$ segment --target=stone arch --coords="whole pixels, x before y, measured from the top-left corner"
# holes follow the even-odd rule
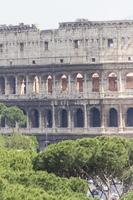
[[[46,113],[46,127],[48,128],[52,128],[53,121],[52,110],[50,109],[48,109]]]
[[[32,109],[30,112],[30,120],[31,128],[39,128],[39,113],[37,109]]]
[[[79,72],[76,76],[76,87],[78,92],[83,92],[83,75],[80,73]]]
[[[118,114],[116,109],[115,108],[111,108],[109,111],[109,127],[118,127]]]
[[[92,91],[95,92],[99,92],[99,74],[98,73],[94,73],[92,76]]]
[[[0,94],[5,94],[5,79],[2,75],[0,78]]]
[[[4,128],[6,127],[6,119],[7,118],[3,117],[1,119],[1,127]]]
[[[24,123],[26,124],[21,125],[21,128],[27,128],[27,122]],[[24,115],[27,116],[27,112],[23,109],[20,110],[22,110]]]
[[[66,109],[62,109],[60,112],[60,127],[64,128],[68,127],[68,113]]]
[[[46,89],[48,93],[52,93],[52,86],[53,82],[52,77],[50,74],[47,78],[46,83]]]
[[[133,72],[129,72],[131,73],[127,73],[126,76],[126,89],[133,89]]]
[[[74,118],[74,127],[84,127],[84,114],[82,109],[80,108],[78,108],[75,113]]]
[[[8,88],[9,90],[8,89],[9,93],[10,94],[16,94],[16,80],[14,76],[9,76],[7,79]]]
[[[92,109],[91,107],[90,114],[90,127],[100,127],[101,125],[100,112],[98,108],[94,107]]]
[[[39,78],[38,76],[34,76],[33,81],[33,86],[32,90],[33,88],[33,93],[38,94],[39,94],[40,87]]]
[[[112,91],[117,91],[117,77],[116,73],[110,73],[108,76],[108,82],[109,90]]]
[[[127,126],[133,126],[133,108],[128,108],[127,113],[127,124],[126,122]]]
[[[61,91],[63,92],[67,90],[68,88],[68,79],[66,75],[64,73],[61,77]]]
[[[22,75],[23,76],[19,76],[18,79],[18,83],[19,91],[20,95],[25,95],[26,93],[26,77]]]

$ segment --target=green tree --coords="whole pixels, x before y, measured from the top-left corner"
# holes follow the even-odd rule
[[[39,154],[35,160],[34,165],[35,169],[47,170],[48,172],[52,172],[60,176],[64,176],[68,177],[73,176],[81,177],[87,179],[93,179],[97,186],[98,185],[102,188],[107,187],[108,191],[106,194],[108,200],[111,194],[111,185],[115,186],[117,192],[117,187],[115,183],[116,180],[122,180],[123,172],[128,169],[132,161],[132,154],[131,141],[127,139],[119,137],[98,137],[93,139],[82,139],[75,141],[67,141],[56,144],[51,145],[43,152]],[[119,197],[121,195],[118,191]]]
[[[15,130],[15,125],[17,125],[17,129],[20,129],[18,128],[26,123],[26,117],[23,112],[22,110],[15,106],[10,106],[12,107],[6,107],[2,113],[2,115],[6,120],[7,123],[10,128],[12,128],[14,134]]]

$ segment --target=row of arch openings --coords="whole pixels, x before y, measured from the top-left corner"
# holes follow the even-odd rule
[[[101,125],[101,116],[100,112],[98,108],[93,107],[93,108],[90,109],[90,127],[100,127]],[[39,128],[39,124],[40,118],[39,113],[37,109],[32,109],[29,114],[29,119],[31,128]],[[79,108],[75,110],[74,115],[74,127],[84,127],[84,113],[82,109],[80,108]],[[108,126],[111,127],[118,127],[118,113],[116,109],[115,108],[111,108],[109,111]],[[63,128],[67,128],[68,126],[68,113],[66,109],[62,109],[59,113],[59,126]],[[45,120],[45,126],[48,128],[52,128],[53,124],[53,119],[52,110],[50,109],[48,109],[46,113]],[[128,108],[126,115],[126,126],[133,126],[133,108]],[[5,120],[3,119],[1,119],[1,127],[5,127]],[[26,128],[27,124],[26,124],[21,128]],[[23,111],[25,115],[27,114],[25,113],[27,112]]]

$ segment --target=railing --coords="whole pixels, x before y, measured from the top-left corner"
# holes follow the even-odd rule
[[[11,100],[15,100],[22,99],[20,100],[39,99],[69,99],[67,100],[72,99],[103,99],[110,98],[108,99],[121,98],[133,98],[133,92],[106,92],[102,93],[98,92],[90,92],[92,93],[86,92],[88,93],[80,92],[65,93],[59,92],[55,92],[51,94],[47,93],[43,94],[44,93],[36,94],[32,94],[20,95],[16,94],[0,95],[0,99],[3,100],[7,100],[5,99]]]
[[[133,135],[133,127],[97,127],[79,128],[48,128],[44,128],[40,127],[42,128],[20,128],[18,132],[24,134],[47,134],[45,133],[50,134],[57,135],[59,134],[64,135],[68,134],[67,135],[71,134],[80,135],[88,134],[93,135],[102,135],[100,134],[109,135],[113,134],[115,135],[119,134],[128,135]],[[12,129],[7,127],[5,128],[0,128],[0,134],[8,134],[12,133]],[[16,129],[15,131],[17,131]]]

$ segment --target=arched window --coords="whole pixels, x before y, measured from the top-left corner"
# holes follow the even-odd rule
[[[9,94],[16,94],[16,82],[15,77],[11,76],[9,77],[8,78],[8,84],[9,90]]]
[[[110,73],[108,77],[109,90],[112,91],[117,91],[117,75],[114,73]]]
[[[26,93],[26,78],[23,76],[19,78],[19,83],[20,91],[20,95],[25,95]]]
[[[127,126],[133,126],[133,108],[129,108],[127,111]]]
[[[101,126],[100,113],[100,112],[97,108],[93,107],[95,108],[91,108],[90,113],[90,126],[93,127],[100,127]]]
[[[48,93],[52,93],[52,76],[50,74],[47,79],[47,84],[46,82],[47,87],[47,91]]]
[[[68,127],[68,115],[66,110],[64,109],[62,109],[60,113],[60,127],[65,127],[63,128]]]
[[[27,122],[24,122],[26,123],[20,126],[22,128],[26,128],[27,126]],[[27,114],[25,110],[21,109],[22,110],[24,115],[27,116]]]
[[[79,72],[76,77],[76,87],[78,92],[83,92],[83,77]]]
[[[38,76],[35,76],[33,82],[33,93],[38,94],[39,94],[40,87],[39,83],[39,79]]]
[[[30,116],[31,128],[39,128],[39,112],[35,109],[34,109],[30,111]]]
[[[133,89],[133,73],[128,73],[126,76],[126,88],[129,89]]]
[[[0,77],[0,94],[5,94],[5,81],[4,77]]]
[[[67,77],[66,75],[62,75],[61,78],[61,91],[66,91],[67,90],[67,86],[68,82]]]
[[[52,111],[51,110],[47,110],[46,121],[46,127],[51,128],[52,128],[53,119],[52,118]]]
[[[6,121],[5,117],[2,117],[1,120],[1,126],[3,129],[6,125]]]
[[[112,107],[109,111],[109,127],[118,127],[118,117],[117,110],[113,108]]]
[[[94,92],[98,92],[99,90],[99,77],[98,73],[94,73],[92,76],[92,91]]]
[[[74,127],[84,127],[84,114],[82,110],[82,108],[81,110],[80,108],[76,110],[74,118]]]

